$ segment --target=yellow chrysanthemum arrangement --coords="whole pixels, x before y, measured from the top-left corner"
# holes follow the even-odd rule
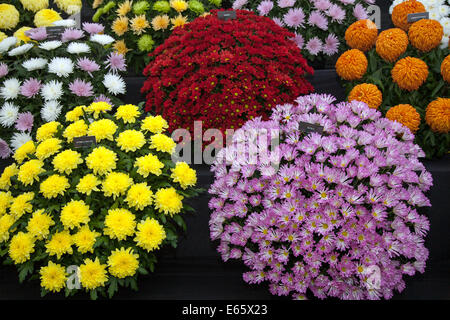
[[[65,291],[68,296],[82,290],[89,292],[93,300],[99,295],[111,297],[122,284],[135,288],[138,275],[153,271],[156,260],[156,251],[166,244],[176,246],[178,228],[186,228],[180,213],[193,210],[184,202],[189,198],[197,195],[200,190],[195,188],[197,180],[196,172],[185,162],[174,163],[171,159],[176,143],[164,133],[168,126],[166,121],[160,116],[141,117],[142,111],[140,107],[128,104],[116,108],[103,102],[87,106],[80,106],[66,114],[66,123],[50,122],[38,128],[35,141],[29,141],[17,150],[14,156],[15,163],[7,167],[0,176],[0,256],[5,263],[17,265],[21,282],[26,278],[39,279],[42,293]],[[83,139],[92,142],[83,144]]]
[[[158,0],[154,1],[136,0],[125,0],[111,1],[91,0],[92,7],[97,10],[92,18],[94,22],[100,22],[107,27],[105,32],[112,34],[117,40],[112,46],[117,52],[126,55],[128,62],[132,61],[136,67],[136,71],[141,71],[145,65],[147,54],[164,42],[175,28],[182,27],[187,23],[211,10],[220,8],[222,0]]]
[[[423,11],[421,4],[415,1],[407,1],[395,7],[392,16],[393,21],[396,27],[382,31],[378,35],[372,24],[360,21],[350,26],[346,33],[346,40],[351,49],[343,53],[336,62],[336,72],[343,81],[345,89],[348,93],[348,100],[357,100],[362,101],[384,113],[387,118],[396,121],[409,128],[416,138],[416,142],[425,151],[427,158],[440,157],[450,150],[450,48],[440,48],[443,32],[443,28],[438,21],[425,19],[412,23],[406,23],[407,14]]]

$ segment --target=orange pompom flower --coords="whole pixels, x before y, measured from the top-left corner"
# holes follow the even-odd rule
[[[426,19],[422,19],[412,24],[409,29],[408,34],[411,44],[420,51],[427,52],[437,47],[440,43],[444,34],[442,25],[438,21],[434,20]]]
[[[371,49],[375,43],[378,33],[377,27],[375,23],[370,20],[366,19],[364,20],[360,20],[355,22],[349,26],[345,33],[345,39],[347,43],[350,47],[354,49],[358,49],[362,51],[367,51]]]
[[[443,80],[450,83],[450,55],[449,55],[442,61],[441,66],[441,74],[443,78]]]
[[[427,12],[424,6],[421,2],[413,0],[409,0],[411,1],[406,1],[401,3],[394,7],[392,14],[392,20],[394,25],[399,28],[403,29],[403,30],[407,32],[412,23],[407,23],[407,16],[412,13]]]
[[[390,119],[390,120],[399,122],[410,129],[414,133],[418,131],[421,120],[420,116],[416,109],[412,106],[408,104],[399,104],[389,109],[386,114],[386,118]]]
[[[426,63],[420,59],[412,57],[405,57],[396,63],[391,71],[391,75],[395,83],[402,89],[410,91],[418,89],[426,80],[429,74],[428,67]]]
[[[376,51],[381,58],[389,62],[393,62],[397,60],[406,50],[408,46],[409,41],[406,32],[399,28],[392,28],[381,32],[378,37],[376,41]]]
[[[433,131],[441,133],[450,133],[450,98],[438,98],[433,101],[427,106],[426,111],[425,119],[427,124],[430,126]]]
[[[348,97],[348,101],[352,101],[355,100],[363,102],[367,104],[371,108],[377,109],[381,105],[382,101],[382,94],[376,85],[367,83],[363,83],[356,86],[351,90]]]
[[[342,79],[351,81],[361,79],[367,70],[368,62],[366,57],[363,52],[357,49],[352,49],[343,53],[338,59],[336,63],[336,72]]]

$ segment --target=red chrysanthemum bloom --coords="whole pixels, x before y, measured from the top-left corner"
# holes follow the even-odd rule
[[[293,102],[296,97],[313,91],[313,87],[305,78],[306,74],[313,74],[313,70],[302,56],[298,47],[291,39],[293,34],[280,27],[269,18],[256,15],[250,11],[236,10],[237,19],[225,21],[217,19],[217,10],[213,10],[210,15],[198,18],[190,23],[175,29],[170,37],[149,56],[153,59],[144,70],[144,75],[148,77],[141,90],[146,96],[146,111],[154,111],[164,117],[169,122],[169,131],[179,128],[185,128],[193,132],[193,121],[202,120],[203,131],[209,128],[217,128],[223,132],[227,129],[237,129],[247,120],[259,116],[265,118],[270,114],[270,110],[278,104]]]

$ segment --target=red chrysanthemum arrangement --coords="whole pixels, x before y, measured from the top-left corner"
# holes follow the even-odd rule
[[[152,60],[144,70],[144,75],[148,77],[141,91],[146,94],[146,111],[153,111],[163,116],[169,122],[169,131],[179,128],[185,128],[193,132],[193,121],[201,120],[203,129],[216,128],[223,132],[227,129],[238,129],[249,119],[259,116],[267,118],[272,108],[279,104],[291,102],[298,96],[312,92],[314,87],[304,78],[307,73],[312,74],[314,70],[309,66],[294,42],[290,40],[294,35],[274,23],[271,19],[243,10],[236,10],[237,19],[224,21],[217,17],[217,10],[212,10],[210,15],[200,17],[183,27],[176,28],[170,37],[150,55]]]

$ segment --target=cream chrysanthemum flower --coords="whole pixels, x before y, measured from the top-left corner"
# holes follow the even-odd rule
[[[20,15],[17,9],[12,5],[4,3],[0,4],[0,29],[7,29],[7,30],[15,28],[19,22],[20,18]]]
[[[152,28],[156,31],[163,30],[167,29],[170,23],[170,19],[168,15],[159,15],[155,17],[154,17],[151,22]]]
[[[144,31],[145,29],[149,27],[149,24],[144,14],[141,15],[136,16],[130,21],[131,25],[131,29],[132,29],[134,34],[139,35],[141,35]]]

